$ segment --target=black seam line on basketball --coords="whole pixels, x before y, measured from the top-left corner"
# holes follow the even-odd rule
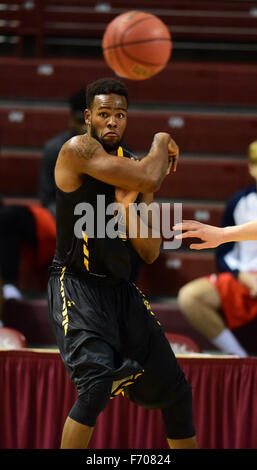
[[[123,40],[123,38],[131,28],[132,28],[136,25],[145,21],[148,21],[154,19],[154,15],[149,14],[152,16],[149,16],[139,19],[131,24],[131,25],[126,28],[121,35],[121,40]]]
[[[121,58],[119,54],[120,52],[122,52],[117,49],[115,49],[115,56],[119,64],[125,75],[125,78],[128,78],[126,74],[127,74],[127,70],[123,63]]]
[[[141,59],[139,59],[131,55],[126,51],[125,46],[127,45],[121,44],[120,47],[121,48],[124,55],[131,60],[132,60],[137,63],[139,63],[146,66],[151,66],[158,67],[162,66],[163,68],[164,64],[162,63],[154,63],[145,61]]]
[[[153,39],[148,39],[137,41],[130,42],[124,43],[122,42],[118,44],[112,46],[108,46],[103,48],[105,52],[106,51],[111,49],[115,49],[122,46],[127,46],[141,44],[145,43],[158,42],[156,41],[167,42],[165,41],[171,42],[171,40],[167,38],[155,38]]]
[[[166,65],[162,63],[154,63],[145,61],[141,59],[137,59],[137,58],[128,54],[122,47],[123,54],[128,58],[136,63],[148,66],[162,66]]]

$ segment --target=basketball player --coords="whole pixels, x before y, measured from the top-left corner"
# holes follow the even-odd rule
[[[57,245],[48,290],[50,315],[61,356],[78,391],[78,397],[68,416],[63,429],[61,448],[87,448],[98,416],[110,399],[122,391],[132,401],[147,408],[161,408],[168,441],[171,448],[196,448],[197,444],[192,417],[192,392],[159,323],[152,312],[146,298],[131,281],[132,260],[131,253],[134,249],[144,261],[151,262],[159,255],[161,239],[151,237],[151,225],[148,238],[142,239],[138,237],[129,240],[123,237],[88,237],[91,227],[86,225],[82,238],[74,235],[74,209],[78,203],[89,202],[94,209],[94,226],[96,235],[99,228],[97,217],[97,196],[104,196],[107,204],[122,201],[126,212],[130,203],[139,198],[148,204],[154,199],[152,193],[158,189],[169,170],[175,171],[178,158],[178,147],[167,133],[155,134],[149,153],[139,162],[120,145],[126,129],[128,100],[127,90],[123,84],[114,79],[101,79],[87,86],[87,109],[85,115],[87,134],[74,137],[64,144],[59,154],[55,170],[55,178],[57,189]],[[126,232],[138,219],[135,211],[126,222]],[[106,215],[105,224],[109,221]]]

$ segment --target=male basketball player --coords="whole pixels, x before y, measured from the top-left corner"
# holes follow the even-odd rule
[[[197,448],[192,415],[192,392],[164,334],[163,330],[150,309],[149,303],[131,280],[133,265],[132,252],[136,251],[142,259],[150,263],[159,255],[161,239],[151,237],[151,225],[148,239],[118,237],[114,238],[97,236],[99,224],[108,222],[108,216],[104,221],[97,216],[97,196],[104,196],[107,204],[122,201],[126,212],[130,203],[139,199],[149,204],[153,199],[152,193],[157,190],[168,172],[176,169],[179,148],[167,133],[159,133],[155,135],[149,152],[141,161],[136,161],[129,152],[122,149],[121,143],[126,129],[128,100],[127,91],[124,85],[115,79],[102,79],[87,86],[87,108],[85,115],[87,134],[73,137],[61,149],[55,169],[57,212],[57,245],[48,290],[50,315],[61,356],[78,391],[78,397],[68,416],[63,430],[61,448],[87,448],[98,416],[110,399],[122,391],[132,401],[147,408],[161,408],[168,441],[171,448]],[[92,227],[86,226],[81,237],[75,237],[74,226],[77,219],[74,212],[76,205],[82,202],[90,203],[94,209],[95,216],[93,220],[95,237],[87,236]],[[136,222],[137,213],[132,211],[130,219],[126,221],[126,229]]]

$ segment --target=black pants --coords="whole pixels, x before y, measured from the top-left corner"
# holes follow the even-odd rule
[[[21,244],[24,243],[28,244],[32,248],[36,248],[37,242],[35,219],[31,211],[25,206],[14,205],[12,206],[5,206],[0,208],[0,268],[2,280],[5,285],[7,283],[16,284],[19,276],[19,267],[21,251]]]
[[[149,303],[145,297],[133,283],[124,281],[111,285],[102,280],[96,280],[79,277],[67,271],[65,267],[56,267],[52,272],[48,285],[49,314],[62,359],[77,389],[79,397],[70,414],[71,418],[85,425],[94,426],[99,413],[106,405],[110,396],[112,383],[122,380],[121,387],[131,401],[146,408],[162,408],[167,437],[177,439],[192,437],[195,433],[192,417],[192,399],[191,388],[165,336],[164,331],[151,309]]]

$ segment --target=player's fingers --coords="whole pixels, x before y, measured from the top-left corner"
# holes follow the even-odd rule
[[[177,168],[179,155],[178,152],[176,155],[172,157],[172,171],[175,172]]]
[[[183,219],[183,221],[178,223],[173,226],[173,230],[191,230],[198,229],[199,227],[199,222],[195,221],[187,220],[184,221]]]
[[[190,244],[190,249],[201,250],[209,248],[211,248],[210,244],[207,241],[206,243],[194,244]]]
[[[169,175],[173,164],[171,160],[170,162],[167,169],[166,174],[167,175]]]
[[[188,232],[181,233],[175,236],[176,239],[181,239],[190,238],[195,237],[193,238],[197,237],[197,232],[195,231],[186,231]]]

